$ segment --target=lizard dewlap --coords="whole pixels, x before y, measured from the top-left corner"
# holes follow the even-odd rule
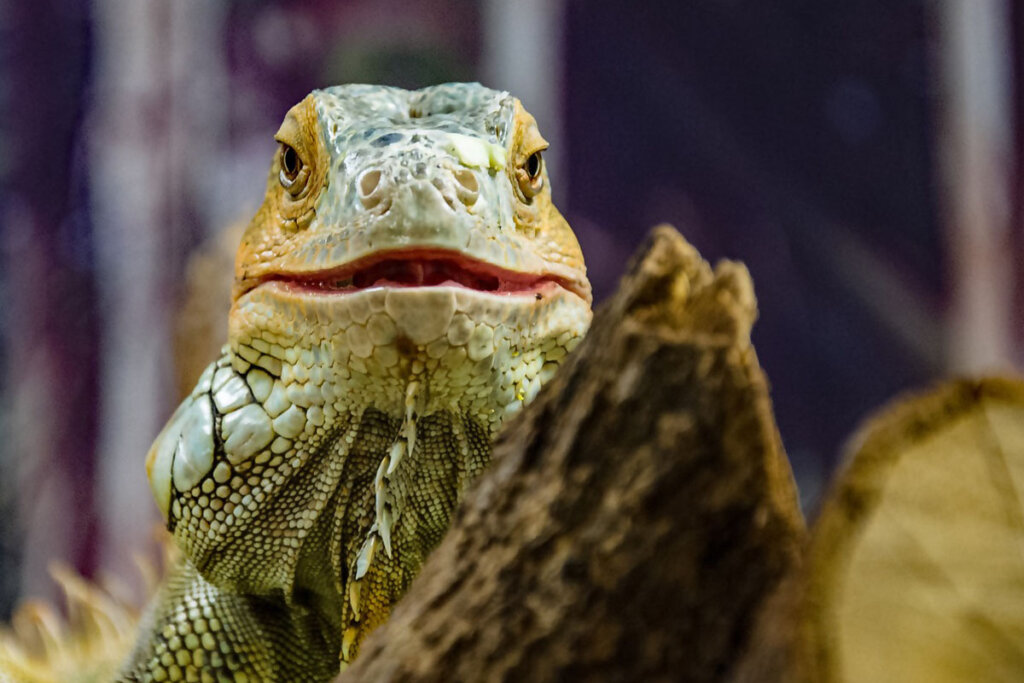
[[[238,248],[228,344],[156,439],[146,462],[150,485],[184,556],[152,606],[120,680],[325,681],[356,655],[362,638],[384,620],[441,537],[466,486],[489,461],[492,440],[503,420],[530,400],[588,328],[591,298],[580,246],[553,204],[541,155],[547,146],[534,120],[514,97],[473,84],[447,84],[415,91],[361,84],[315,91],[289,112],[279,130],[265,198]]]

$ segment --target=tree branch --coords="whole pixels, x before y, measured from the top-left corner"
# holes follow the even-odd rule
[[[597,314],[588,338],[532,405],[506,427],[495,448],[493,465],[468,492],[450,530],[390,619],[365,642],[359,659],[339,681],[376,681],[721,680],[737,663],[765,597],[797,558],[804,532],[791,475],[773,420],[766,383],[748,336],[757,311],[748,273],[743,265],[723,261],[714,271],[676,231],[665,227],[654,230],[611,300]]]

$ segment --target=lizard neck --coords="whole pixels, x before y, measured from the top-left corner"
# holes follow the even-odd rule
[[[491,448],[490,428],[464,413],[445,410],[420,416],[415,423],[416,437],[410,441],[408,419],[367,407],[325,449],[310,460],[303,475],[311,485],[322,487],[329,481],[337,482],[311,533],[299,552],[291,594],[297,599],[311,599],[322,607],[324,619],[335,633],[341,633],[343,654],[348,659],[355,635],[367,632],[386,619],[391,606],[404,592],[431,550],[439,543],[467,484],[489,463]],[[399,461],[394,458],[398,448],[405,450]]]
[[[254,289],[235,302],[225,354],[209,368],[157,440],[151,453],[154,492],[168,495],[169,526],[203,578],[220,589],[304,604],[340,633],[342,659],[353,657],[363,635],[383,620],[442,535],[465,488],[489,461],[492,440],[503,421],[534,396],[584,330],[590,312],[577,296],[558,291],[525,307],[521,301],[445,287],[410,290],[373,289],[343,296],[313,296],[272,285]]]

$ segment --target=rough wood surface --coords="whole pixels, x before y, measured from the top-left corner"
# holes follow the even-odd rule
[[[529,408],[502,433],[492,465],[467,495],[450,531],[389,621],[366,642],[359,659],[338,681],[721,681],[730,673],[745,648],[759,606],[797,557],[804,531],[791,476],[774,424],[766,384],[748,336],[757,312],[749,276],[743,265],[724,262],[713,271],[673,229],[654,230],[613,299],[598,312],[592,331],[565,368]]]

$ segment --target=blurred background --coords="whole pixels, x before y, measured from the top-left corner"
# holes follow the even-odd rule
[[[247,220],[261,199],[275,131],[286,110],[313,88],[347,82],[383,83],[412,88],[449,80],[474,80],[519,95],[553,145],[548,158],[557,202],[580,238],[598,299],[611,293],[629,255],[654,223],[672,222],[710,259],[742,259],[752,271],[761,307],[753,338],[772,386],[778,422],[809,512],[836,463],[844,440],[867,412],[901,391],[953,373],[1007,368],[1024,363],[1024,173],[1024,8],[1010,0],[863,0],[858,3],[581,0],[79,0],[1,0],[0,26],[0,619],[21,595],[53,596],[46,564],[61,559],[90,576],[131,573],[131,553],[149,543],[156,516],[142,466],[149,443],[224,335],[234,225]]]

